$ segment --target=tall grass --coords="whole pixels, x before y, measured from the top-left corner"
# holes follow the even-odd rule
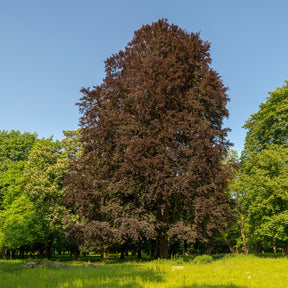
[[[56,267],[52,265],[47,265],[43,267],[27,268],[23,268],[27,260],[10,260],[8,261],[0,260],[0,288],[66,288],[81,287],[87,288],[101,287],[105,288],[126,287],[136,288],[153,287],[162,287],[213,288],[244,288],[248,287],[275,288],[288,288],[288,258],[282,258],[259,257],[252,255],[233,255],[231,256],[225,256],[208,263],[201,264],[201,261],[195,262],[186,258],[182,259],[166,260],[158,260],[147,262],[128,262],[112,264],[100,263],[100,266],[87,268],[83,267],[83,262],[77,262],[72,264],[72,262],[66,262],[60,267]]]

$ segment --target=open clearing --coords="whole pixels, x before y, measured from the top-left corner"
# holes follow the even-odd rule
[[[128,262],[112,264],[99,263],[100,265],[93,267],[84,267],[85,262],[64,262],[60,267],[51,265],[46,265],[43,267],[35,266],[35,268],[23,268],[29,260],[0,260],[0,288],[62,288],[66,287],[70,288],[77,287],[91,288],[100,287],[106,288],[125,287],[137,288],[152,287],[181,287],[194,288],[198,287],[209,288],[243,288],[248,287],[287,288],[288,278],[288,259],[281,257],[274,258],[272,255],[258,257],[254,255],[228,255],[214,260],[212,263],[204,264],[195,264],[187,259],[165,260],[156,260],[148,262]]]

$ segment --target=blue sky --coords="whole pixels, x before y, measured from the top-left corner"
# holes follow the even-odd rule
[[[288,79],[288,28],[287,19],[288,1],[282,0],[200,0],[150,0],[144,1],[120,0],[0,0],[0,130],[18,130],[38,133],[39,137],[48,137],[52,135],[57,139],[62,139],[62,130],[77,130],[80,116],[75,105],[81,97],[80,88],[101,84],[104,75],[104,60],[124,48],[132,38],[135,31],[145,24],[150,24],[161,18],[167,18],[169,22],[177,25],[190,32],[199,32],[202,39],[211,43],[212,67],[221,75],[231,100],[228,105],[230,116],[225,122],[225,126],[233,129],[228,138],[235,144],[234,148],[240,153],[243,147],[246,131],[241,128],[250,115],[258,111],[260,102],[265,102],[268,92],[284,85],[284,81]]]

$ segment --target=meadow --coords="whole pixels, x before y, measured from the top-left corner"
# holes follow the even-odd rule
[[[27,268],[24,267],[29,260],[0,260],[0,288],[66,288],[82,287],[87,288],[98,287],[113,288],[117,287],[146,288],[155,287],[159,288],[178,287],[196,288],[200,287],[207,288],[230,288],[267,287],[287,288],[288,278],[288,259],[270,254],[265,256],[245,255],[233,255],[219,256],[215,257],[211,263],[194,263],[192,259],[186,258],[180,258],[172,260],[134,261],[132,259],[121,263],[112,263],[108,261],[102,262],[96,266],[84,267],[85,262],[81,261],[75,262],[63,261],[61,266],[56,266],[51,262],[46,261],[45,266],[41,267]]]

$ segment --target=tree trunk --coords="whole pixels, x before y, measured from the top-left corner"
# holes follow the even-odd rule
[[[22,248],[21,247],[19,252],[20,254],[20,258],[23,259],[24,257],[24,249]]]
[[[12,260],[14,256],[14,250],[10,250],[10,260]]]
[[[121,252],[120,259],[125,259],[125,246],[127,245],[123,244],[122,243],[120,250],[121,248]]]
[[[275,241],[276,243],[274,236],[273,239],[273,252],[276,253],[277,252],[277,248],[275,244]]]
[[[262,246],[261,247],[261,242],[259,241],[257,241],[254,248],[254,252],[255,254],[259,254],[261,250]]]
[[[141,247],[142,249],[141,244],[140,242],[138,247],[137,254],[137,258],[140,259],[142,258],[142,251]]]
[[[137,259],[141,259],[142,257],[142,251],[140,247],[137,252]]]
[[[6,253],[6,251],[3,247],[0,251],[2,256],[4,260],[7,260]]]
[[[179,252],[179,248],[180,246],[179,242],[178,242],[171,244],[170,242],[169,257],[172,258],[170,257],[175,257]]]
[[[288,256],[288,246],[286,246],[282,248],[282,252],[283,256]]]
[[[210,243],[206,250],[206,254],[209,255],[211,255],[213,250],[212,243]]]
[[[162,234],[163,235],[160,235],[157,241],[157,249],[156,258],[168,259],[169,257],[168,241],[168,237],[167,236]]]
[[[80,251],[79,251],[78,247],[75,247],[73,250],[73,261],[78,261],[79,255],[80,255]]]
[[[45,250],[44,255],[45,258],[50,259],[51,257],[51,240],[48,240],[48,242],[45,246]]]
[[[240,229],[241,237],[244,244],[243,244],[242,248],[241,248],[244,253],[247,254],[249,253],[249,248],[247,244],[248,242],[248,236],[247,238],[244,232],[244,218],[245,217],[241,216]]]
[[[231,238],[232,238],[230,234],[228,234],[227,240],[225,242],[227,245],[229,249],[230,253],[235,254],[237,254],[238,253],[237,248],[236,250],[234,246]]]
[[[101,259],[104,259],[108,257],[108,252],[103,248],[105,247],[101,247]]]
[[[40,249],[39,248],[39,253],[42,258],[44,255],[44,251],[42,245]],[[23,258],[24,256],[25,251],[23,249]]]

